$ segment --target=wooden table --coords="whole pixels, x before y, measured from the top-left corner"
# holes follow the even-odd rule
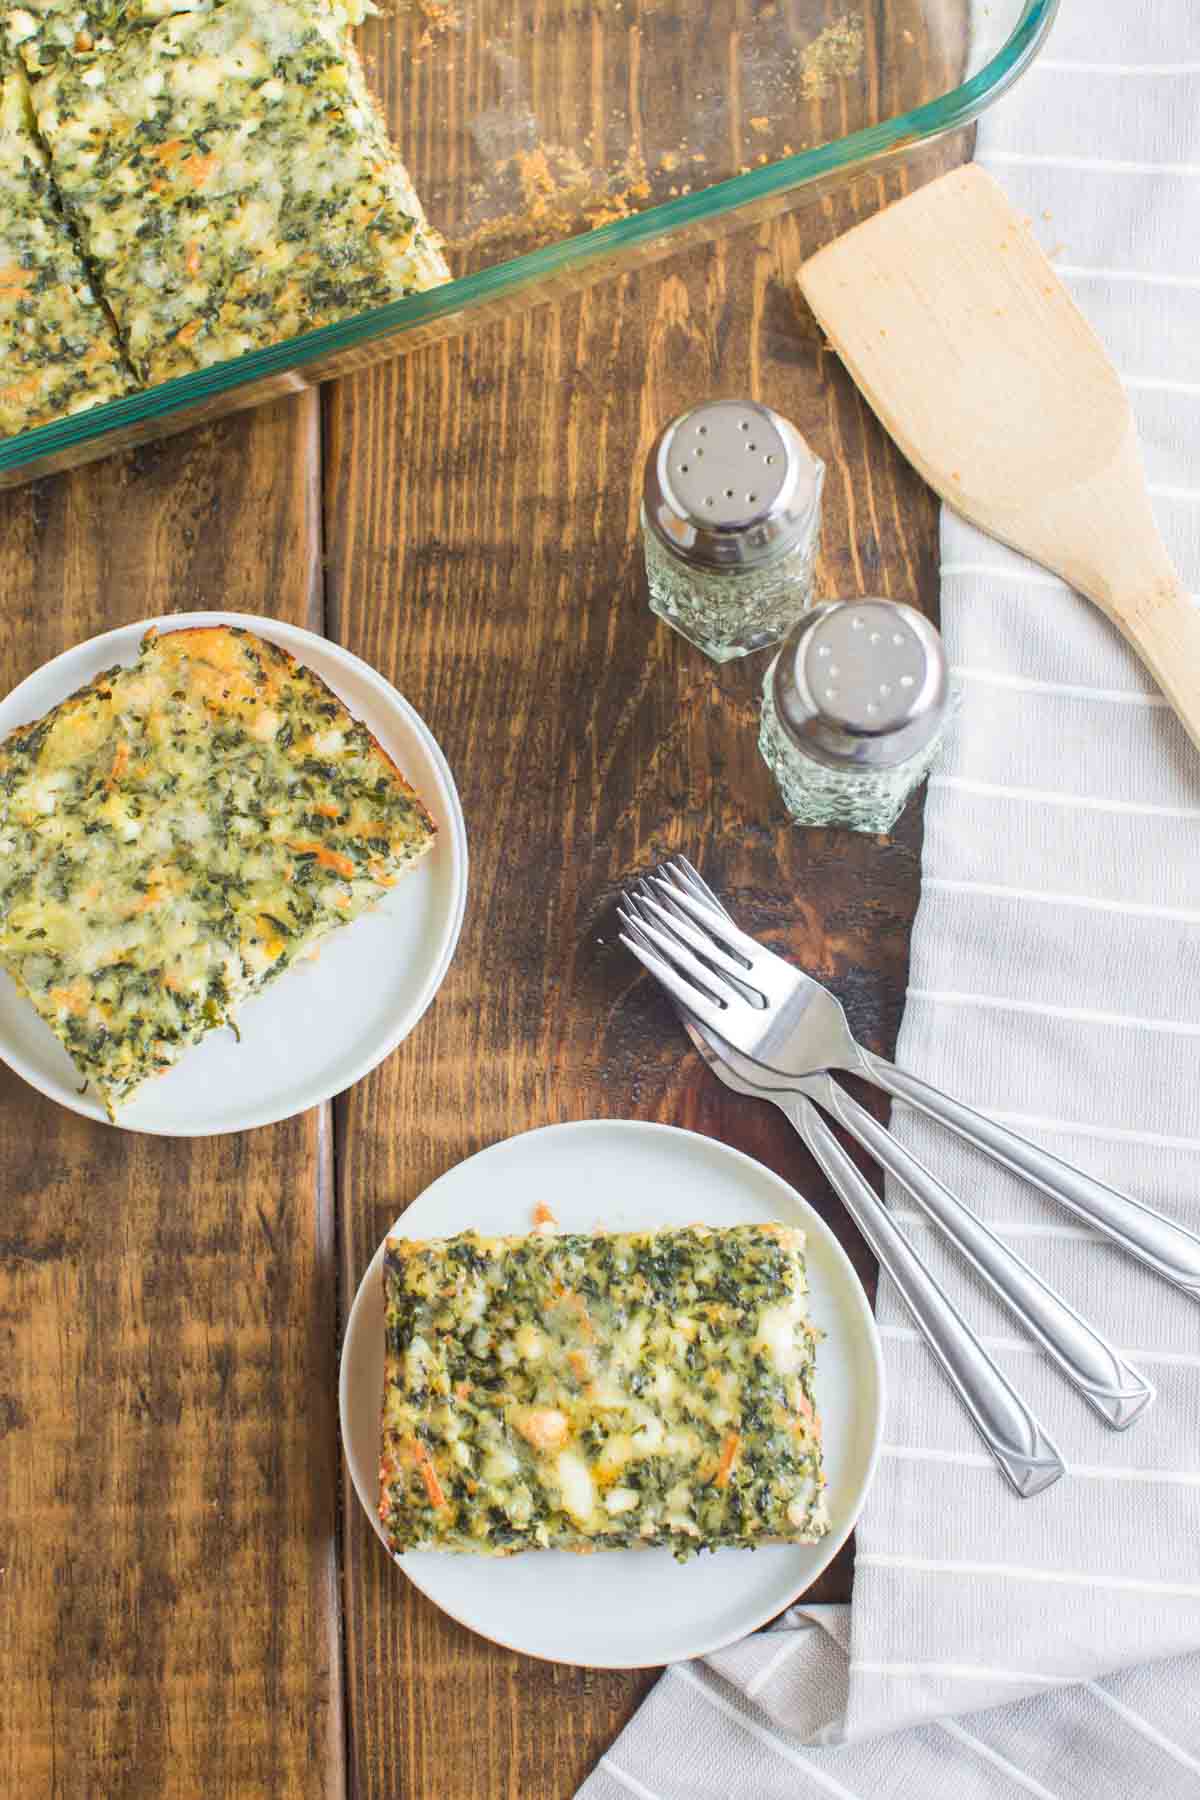
[[[790,829],[754,745],[761,657],[719,670],[649,616],[640,583],[636,529],[641,464],[659,424],[714,391],[761,395],[797,422],[829,465],[820,587],[825,594],[881,593],[929,607],[935,596],[935,506],[794,308],[786,283],[802,252],[790,218],[348,381],[0,498],[1,689],[81,638],[146,615],[220,605],[322,629],[392,678],[430,723],[457,774],[471,839],[471,890],[462,945],[435,1006],[397,1053],[335,1104],[242,1136],[175,1142],[112,1131],[53,1107],[0,1066],[0,1593],[0,1793],[17,1797],[371,1796],[383,1800],[566,1800],[655,1678],[544,1665],[492,1647],[437,1614],[389,1564],[346,1483],[337,1446],[335,1387],[341,1319],[374,1246],[393,1219],[434,1177],[484,1145],[545,1122],[605,1115],[663,1120],[723,1138],[787,1175],[827,1214],[869,1275],[867,1256],[781,1117],[728,1095],[685,1050],[671,1017],[615,942],[611,908],[620,883],[664,854],[683,849],[733,898],[741,917],[833,983],[865,1041],[886,1051],[898,1026],[918,872],[918,811],[887,841]],[[850,1563],[843,1552],[813,1597],[846,1598]]]

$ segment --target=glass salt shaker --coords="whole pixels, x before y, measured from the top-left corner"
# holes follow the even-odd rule
[[[935,627],[914,608],[877,598],[820,604],[794,627],[764,678],[759,746],[795,822],[811,826],[844,825],[870,834],[889,831],[935,759],[953,703],[943,642]]]
[[[646,462],[641,518],[650,609],[715,661],[723,662],[778,642],[811,602],[824,467],[796,429],[769,407],[749,400],[708,400],[677,418],[661,432]]]

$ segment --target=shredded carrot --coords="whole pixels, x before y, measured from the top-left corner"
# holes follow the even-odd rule
[[[567,1361],[572,1371],[581,1383],[587,1381],[592,1373],[590,1359],[586,1351],[574,1350],[568,1353]]]
[[[185,265],[187,273],[194,276],[199,273],[201,268],[200,245],[198,240],[191,240],[188,247]]]
[[[821,1425],[820,1420],[811,1403],[802,1392],[797,1401],[797,1410],[801,1416],[802,1423],[795,1428],[801,1429],[805,1423],[819,1442],[821,1436]]]
[[[191,156],[181,166],[181,172],[186,173],[194,188],[198,190],[203,187],[218,165],[219,160],[215,152],[205,156]]]
[[[471,1392],[471,1385],[469,1381],[464,1380],[457,1383],[454,1390],[457,1398],[465,1401],[469,1396]]]
[[[421,1463],[420,1467],[422,1477],[431,1505],[436,1508],[444,1508],[447,1504],[446,1498],[432,1464],[426,1460]]]
[[[420,1440],[413,1438],[412,1443],[414,1456],[431,1505],[436,1508],[445,1507],[448,1503],[427,1448]]]
[[[105,784],[106,788],[110,791],[127,770],[130,757],[130,748],[127,740],[122,740],[118,742],[111,768]]]
[[[323,802],[315,805],[313,810],[322,817],[333,818],[339,817],[341,808],[335,803]]]
[[[550,1207],[544,1202],[539,1202],[533,1212],[533,1220],[535,1228],[556,1226],[559,1222]]]
[[[85,991],[79,983],[67,988],[55,988],[50,990],[51,997],[60,1008],[76,1016],[82,1016],[87,1011],[87,1000]]]
[[[184,147],[182,140],[177,138],[165,142],[147,151],[146,154],[168,166],[182,154]]]
[[[0,294],[7,296],[17,296],[28,292],[32,282],[32,272],[17,265],[8,265],[0,268]]]
[[[199,333],[202,327],[202,321],[198,318],[192,320],[182,328],[175,336],[175,342],[186,345],[191,343]]]
[[[355,873],[355,865],[350,858],[315,842],[291,843],[289,848],[298,854],[312,854],[321,866],[330,867],[346,879],[352,878]]]
[[[558,1302],[574,1313],[577,1317],[579,1334],[588,1344],[595,1341],[595,1330],[584,1297],[576,1292],[564,1290]]]
[[[723,1444],[719,1463],[715,1477],[715,1482],[718,1487],[724,1487],[728,1484],[741,1444],[741,1439],[739,1433],[733,1432],[728,1435]]]
[[[0,390],[0,399],[15,402],[31,398],[39,392],[42,381],[42,373],[35,372],[9,384]]]

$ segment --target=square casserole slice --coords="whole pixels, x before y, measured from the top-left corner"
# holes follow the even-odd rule
[[[774,1223],[718,1229],[699,1226],[617,1234],[488,1238],[469,1233],[442,1242],[389,1238],[384,1261],[386,1356],[379,1515],[392,1551],[441,1550],[498,1554],[552,1548],[577,1551],[666,1545],[682,1558],[701,1548],[815,1541],[827,1532],[819,1425],[813,1402],[814,1330],[807,1320],[802,1231]]]
[[[12,434],[126,394],[132,388],[111,323],[93,290],[78,249],[53,195],[45,155],[35,137],[24,75],[15,66],[0,69],[0,435]]]
[[[136,664],[107,671],[43,718],[0,741],[0,962],[101,1095],[110,1116],[149,1076],[174,1064],[190,1045],[230,1020],[238,1004],[305,956],[330,932],[371,908],[434,841],[435,827],[418,797],[372,736],[319,679],[276,645],[235,627],[209,627],[147,636]]]
[[[389,143],[340,14],[314,0],[226,0],[213,10],[172,16],[148,31],[132,32],[90,59],[63,59],[34,89],[38,126],[50,153],[53,173],[139,377],[157,383],[435,286],[449,273],[406,172]]]

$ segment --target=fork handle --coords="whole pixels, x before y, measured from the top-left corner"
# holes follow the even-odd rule
[[[987,1285],[1041,1344],[1083,1398],[1115,1429],[1124,1430],[1139,1417],[1154,1398],[1154,1390],[1136,1370],[1045,1281],[828,1074],[807,1080],[805,1088],[901,1185],[920,1208],[957,1248]]]
[[[1200,1238],[1146,1205],[1111,1188],[1003,1126],[991,1120],[875,1054],[860,1048],[861,1063],[852,1072],[861,1073],[888,1093],[928,1115],[1061,1204],[1088,1225],[1117,1243],[1134,1257],[1195,1298],[1200,1300]]]
[[[796,1092],[772,1091],[768,1096],[788,1118],[810,1150],[877,1259],[894,1282],[916,1326],[962,1400],[980,1436],[1017,1494],[1024,1499],[1042,1492],[1062,1476],[1066,1469],[1056,1448],[889,1215],[880,1200],[806,1097]]]

